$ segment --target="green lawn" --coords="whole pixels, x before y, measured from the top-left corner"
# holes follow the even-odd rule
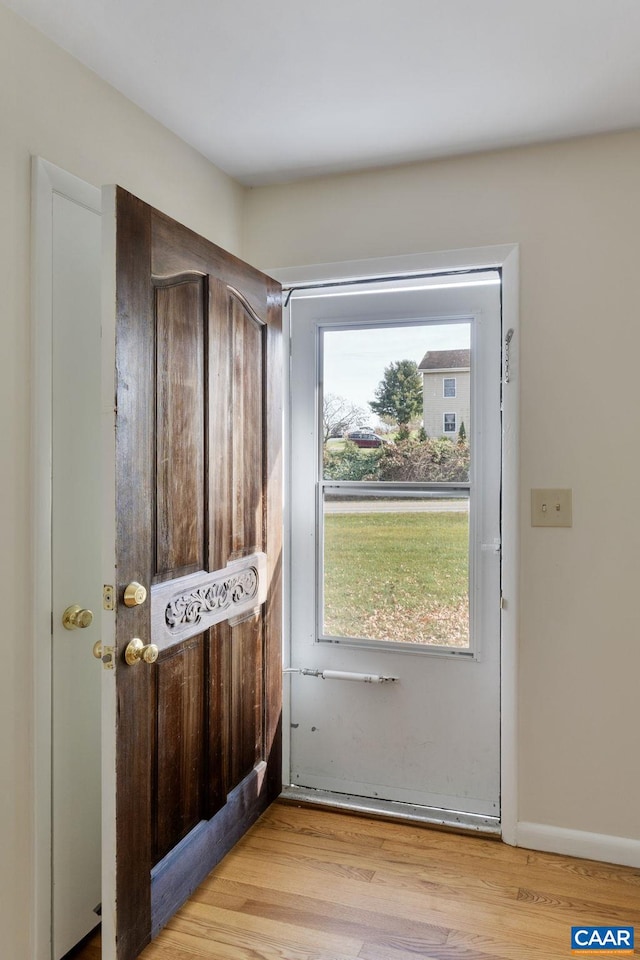
[[[325,519],[325,601],[324,622],[325,634],[463,647],[468,646],[468,516],[467,512],[435,513],[410,513],[326,514]]]

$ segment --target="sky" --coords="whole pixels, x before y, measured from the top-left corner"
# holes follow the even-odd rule
[[[369,327],[365,329],[347,329],[325,330],[323,346],[324,374],[324,395],[335,394],[363,408],[365,416],[361,425],[375,427],[379,421],[368,405],[368,401],[375,399],[375,390],[383,377],[385,367],[394,361],[409,359],[419,365],[425,353],[429,350],[470,348],[470,323],[443,323],[385,327]]]

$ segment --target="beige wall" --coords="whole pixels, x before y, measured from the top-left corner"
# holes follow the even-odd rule
[[[11,960],[27,960],[32,899],[30,870],[32,777],[32,665],[29,616],[30,344],[30,154],[38,154],[95,185],[117,182],[233,251],[239,252],[243,190],[105,84],[0,6],[0,261],[2,273],[2,375],[0,379],[0,587],[4,617],[1,637],[2,667],[0,677],[0,953]]]
[[[639,471],[640,409],[637,364],[640,348],[637,283],[640,276],[640,133],[631,133],[252,190],[246,208],[244,257],[265,268],[515,242],[521,247],[521,587],[519,705],[519,820],[640,840],[640,771],[638,741],[640,726],[640,639],[637,608],[640,543],[640,512],[631,486]],[[529,489],[536,486],[573,487],[573,529],[532,529],[529,523]],[[611,429],[610,408],[593,388],[593,370],[615,363],[617,399],[627,417],[624,433]]]

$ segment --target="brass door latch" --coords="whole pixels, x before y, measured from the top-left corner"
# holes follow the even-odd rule
[[[102,641],[97,641],[93,646],[92,650],[94,658],[101,660],[105,669],[110,670],[114,670],[114,647],[103,645]]]

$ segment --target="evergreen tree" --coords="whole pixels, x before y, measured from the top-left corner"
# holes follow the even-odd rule
[[[375,391],[376,400],[368,402],[372,411],[380,416],[388,416],[393,418],[401,427],[405,426],[422,412],[423,400],[422,379],[418,371],[417,363],[407,359],[393,362],[385,368],[384,375]]]

